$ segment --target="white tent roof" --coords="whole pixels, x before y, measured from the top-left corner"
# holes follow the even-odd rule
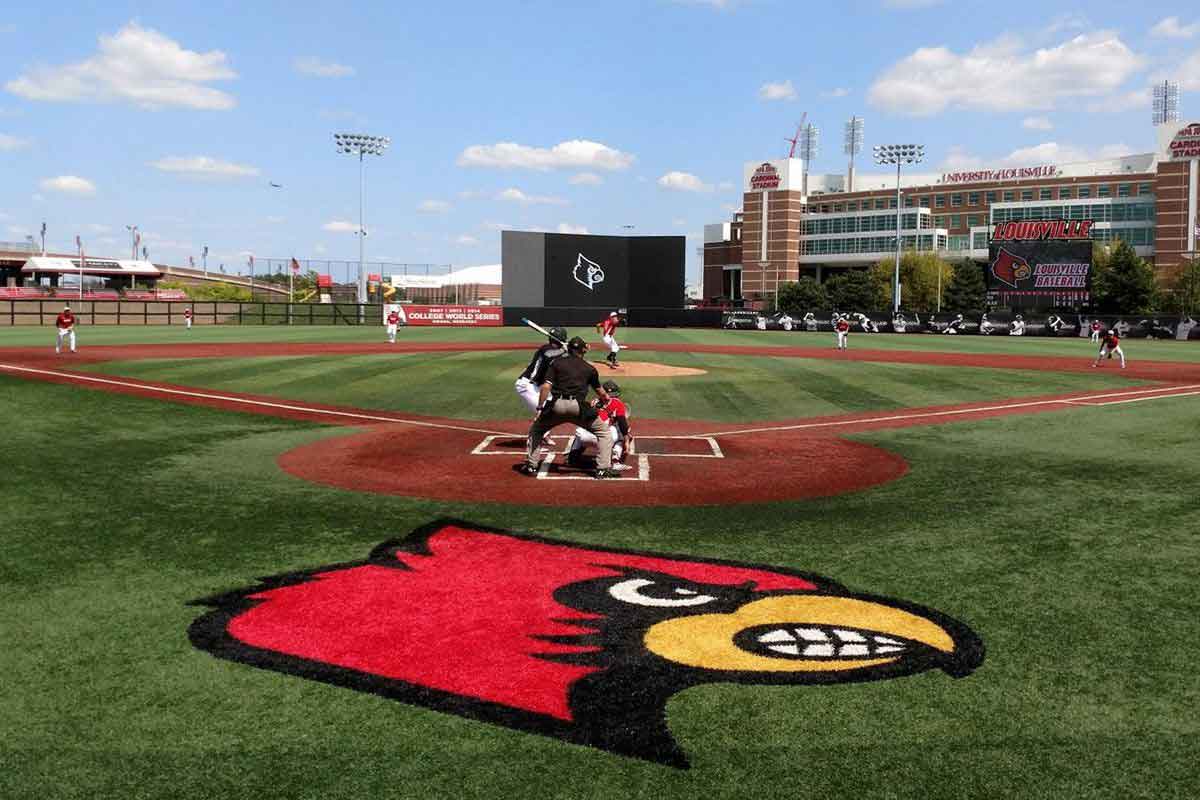
[[[142,260],[126,260],[99,258],[85,258],[82,268],[86,274],[151,276],[157,277],[162,274],[151,262]],[[49,256],[35,256],[28,259],[22,267],[22,273],[77,273],[81,268],[80,260],[76,258]]]
[[[490,264],[463,268],[450,273],[443,278],[444,285],[462,285],[473,284],[500,285],[502,282],[501,273],[502,275],[501,264]]]

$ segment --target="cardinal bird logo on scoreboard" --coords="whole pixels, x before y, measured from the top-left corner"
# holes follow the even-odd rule
[[[1001,247],[996,259],[992,263],[990,268],[993,275],[997,280],[1006,285],[1018,289],[1018,281],[1026,280],[1032,275],[1032,270],[1029,264],[1024,258],[1015,255]]]
[[[190,626],[191,643],[219,658],[384,696],[401,702],[679,768],[689,763],[667,726],[666,704],[678,691],[704,683],[824,685],[893,678],[936,669],[956,678],[968,675],[984,661],[984,644],[967,626],[939,612],[909,602],[853,592],[828,579],[808,573],[744,563],[652,554],[559,541],[440,519],[401,539],[380,544],[365,561],[339,564],[267,578],[257,585],[195,602],[213,607]]]
[[[573,273],[574,280],[592,291],[596,285],[602,283],[605,279],[605,272],[600,265],[579,253]]]

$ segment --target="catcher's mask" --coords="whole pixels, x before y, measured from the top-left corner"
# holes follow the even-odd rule
[[[602,383],[602,387],[607,394],[611,396],[616,397],[622,393],[619,385],[614,381],[608,380]]]
[[[572,354],[581,355],[587,352],[588,346],[586,342],[580,337],[577,336],[570,339],[568,343],[568,351]]]

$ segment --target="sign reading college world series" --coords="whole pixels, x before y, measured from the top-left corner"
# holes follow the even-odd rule
[[[1023,309],[1036,309],[1075,305],[1089,302],[1092,276],[1092,220],[1046,220],[999,223],[994,226],[989,249],[989,263],[987,269],[988,298],[990,304]]]
[[[1200,123],[1193,123],[1178,131],[1178,132],[1168,146],[1171,161],[1200,159]]]
[[[493,306],[429,305],[415,305],[405,304],[401,306],[407,326],[501,326],[503,322],[503,308]]]

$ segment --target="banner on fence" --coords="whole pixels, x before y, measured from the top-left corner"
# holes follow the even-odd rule
[[[412,326],[501,326],[503,322],[503,308],[495,306],[488,307],[453,305],[416,305],[404,304],[400,306],[405,324]]]

